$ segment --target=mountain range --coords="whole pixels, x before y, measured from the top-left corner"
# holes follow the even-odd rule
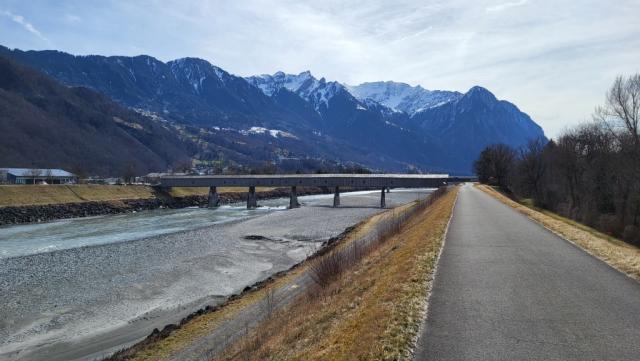
[[[119,105],[103,95],[83,87],[67,87],[36,71],[18,64],[6,58],[0,57],[0,164],[40,168],[57,166],[75,171],[85,169],[97,174],[122,174],[127,171],[162,169],[175,162],[189,157],[188,147],[168,124],[161,124]]]
[[[472,161],[486,145],[500,142],[519,147],[531,139],[544,137],[543,131],[531,118],[509,102],[496,99],[488,90],[477,86],[464,93],[426,89],[397,82],[375,82],[352,86],[315,77],[308,71],[296,75],[280,72],[243,78],[232,74],[202,59],[184,58],[165,63],[149,56],[77,56],[57,51],[21,51],[0,47],[0,55],[33,69],[75,91],[76,87],[89,88],[84,92],[96,92],[120,105],[123,110],[172,134],[179,149],[163,153],[162,162],[151,167],[136,167],[140,171],[153,170],[184,156],[205,160],[224,160],[228,163],[251,165],[285,159],[322,160],[336,164],[357,163],[375,169],[390,171],[416,170],[470,174]],[[92,171],[115,168],[105,165],[87,167]],[[18,163],[10,166],[18,166],[30,161],[25,154]]]

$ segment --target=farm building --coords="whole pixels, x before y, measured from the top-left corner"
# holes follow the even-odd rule
[[[0,168],[0,183],[19,184],[69,184],[76,183],[77,179],[76,175],[61,169],[43,169],[21,168]]]

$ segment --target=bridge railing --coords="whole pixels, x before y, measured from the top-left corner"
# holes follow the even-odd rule
[[[247,195],[247,208],[253,208],[257,207],[255,187],[291,187],[290,200],[291,208],[297,207],[297,187],[326,187],[334,190],[334,207],[340,206],[340,187],[354,188],[381,189],[380,204],[384,209],[386,202],[384,191],[393,188],[434,188],[453,183],[476,181],[476,177],[468,177],[450,176],[446,174],[316,174],[289,174],[287,175],[225,175],[191,176],[164,176],[160,178],[160,187],[209,187],[209,205],[213,207],[218,205],[217,187],[248,187],[249,191]]]

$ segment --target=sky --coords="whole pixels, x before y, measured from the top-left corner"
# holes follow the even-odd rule
[[[617,75],[629,75],[640,71],[640,0],[435,0],[383,0],[265,1],[255,0],[213,1],[169,0],[145,1],[1,0],[0,5],[0,45],[27,50],[56,49],[74,54],[129,55],[147,54],[164,61],[190,56],[202,58],[234,74],[243,76],[281,71],[295,74],[309,69],[316,76],[353,85],[364,82],[393,80],[432,89],[466,91],[474,85],[486,87],[500,99],[511,101],[543,127],[547,136],[554,137],[566,129],[591,119],[594,108],[604,102],[605,93]]]

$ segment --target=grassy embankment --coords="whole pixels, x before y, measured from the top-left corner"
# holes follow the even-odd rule
[[[503,203],[512,207],[561,237],[580,247],[589,253],[607,263],[613,267],[635,279],[640,281],[640,248],[636,247],[584,225],[549,211],[535,207],[527,200],[516,202],[498,191],[486,185],[477,185],[480,189],[498,199]]]
[[[309,285],[307,290],[284,308],[276,311],[228,348],[220,359],[225,360],[387,360],[408,359],[422,322],[433,273],[458,189],[454,188],[425,209],[420,210],[367,252],[357,261],[344,266],[342,272],[332,274],[323,285]],[[263,288],[233,301],[218,311],[196,317],[166,338],[138,350],[132,355],[134,360],[166,360],[202,337],[249,306],[265,300],[276,289],[289,285],[291,281],[304,272],[314,273],[322,262],[341,250],[354,250],[353,244],[377,225],[404,212],[411,205],[374,216],[360,224],[328,254],[307,262]]]
[[[156,195],[152,187],[143,185],[99,185],[79,184],[73,185],[0,185],[0,207],[7,206],[21,206],[55,204],[74,203],[94,201],[115,201],[129,199],[154,199]],[[170,195],[174,197],[181,197],[195,195],[208,195],[208,188],[187,187],[183,188],[176,187],[170,190]],[[219,193],[247,192],[247,187],[222,187],[218,188]],[[274,188],[262,187],[256,187],[257,192],[272,190]]]

